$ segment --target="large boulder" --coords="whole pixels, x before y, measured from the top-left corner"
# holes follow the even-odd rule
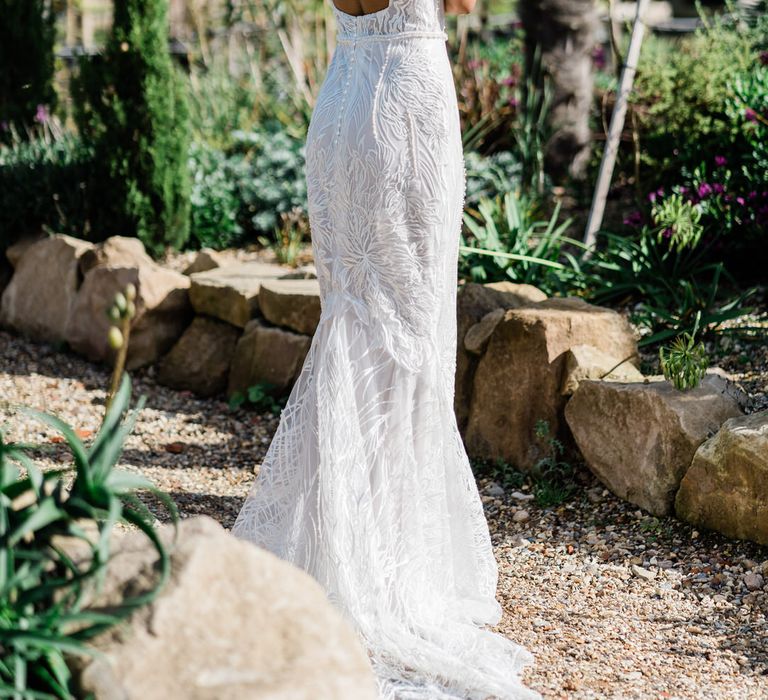
[[[290,389],[301,370],[312,341],[309,336],[279,328],[268,326],[258,319],[253,319],[246,327],[237,344],[231,364],[227,391],[228,395],[238,391],[245,392],[249,387],[262,383],[273,385],[277,393],[284,393]]]
[[[137,287],[136,315],[132,323],[126,365],[129,370],[155,362],[169,350],[192,320],[192,311],[188,298],[189,278],[179,273],[152,263],[138,264],[129,266],[115,265],[108,261],[90,268],[85,276],[70,313],[66,331],[66,339],[74,350],[95,361],[109,361],[114,355],[107,342],[107,335],[110,324],[106,311],[111,304],[117,291],[122,291],[129,282]]]
[[[172,531],[168,526],[161,528],[161,537],[172,549],[172,576],[156,600],[133,613],[128,622],[97,637],[93,644],[102,655],[83,661],[77,675],[83,697],[92,693],[95,700],[113,700],[119,698],[206,700],[322,700],[376,700],[376,683],[367,655],[355,632],[329,600],[323,589],[308,573],[249,543],[235,538],[208,517],[181,521],[177,541],[172,543]],[[143,535],[134,532],[118,540],[97,605],[118,605],[127,590],[134,596],[149,589],[156,577],[156,554]]]
[[[730,537],[751,540],[768,546],[768,410],[750,415],[733,418],[726,421],[715,435],[706,441],[697,449],[690,467],[683,478],[675,502],[675,510],[678,517],[698,526],[718,531]]]
[[[624,382],[589,380],[582,381],[566,406],[565,416],[579,449],[591,471],[616,495],[641,507],[658,516],[672,514],[676,493],[698,447],[728,419],[742,415],[738,403],[728,392],[726,380],[714,373],[708,373],[696,389],[680,391],[662,377],[654,377],[645,382]]]
[[[536,424],[544,420],[548,425],[550,435],[568,440],[562,413],[567,399],[561,392],[566,368],[566,355],[569,350],[580,345],[590,345],[621,360],[637,363],[637,345],[631,326],[622,316],[613,310],[591,305],[578,297],[548,299],[507,311],[495,327],[475,372],[469,417],[465,433],[465,444],[470,455],[490,459],[502,459],[523,470],[531,469],[542,459],[550,455],[549,444],[536,437]]]
[[[258,295],[263,281],[276,279],[286,273],[286,269],[276,265],[256,261],[252,262],[238,263],[206,271],[191,274],[190,300],[197,313],[220,319],[243,329],[258,312]]]
[[[546,293],[531,285],[508,282],[500,282],[487,284],[465,283],[457,292],[457,351],[455,381],[454,409],[459,427],[463,432],[467,422],[472,393],[472,385],[480,351],[475,349],[470,340],[471,351],[465,347],[465,338],[469,330],[491,312],[501,309],[517,308],[546,299]]]
[[[147,254],[144,244],[138,238],[122,236],[112,236],[93,246],[83,254],[79,261],[81,274],[85,275],[91,269],[98,266],[127,267],[151,266],[155,261]]]
[[[0,324],[10,327],[35,339],[57,342],[65,339],[68,319],[81,283],[79,261],[83,254],[93,248],[92,244],[66,235],[55,235],[33,242],[18,243],[8,256],[15,270],[0,299]]]
[[[241,330],[225,322],[197,315],[167,355],[159,361],[157,379],[159,383],[177,389],[190,390],[203,397],[213,396],[226,390],[231,361]]]
[[[6,258],[13,268],[16,268],[21,258],[30,246],[49,237],[45,234],[40,232],[30,235],[23,236],[6,248],[5,253]]]
[[[259,294],[259,307],[265,319],[277,326],[285,327],[306,335],[313,335],[320,320],[321,308],[319,282],[315,279],[283,279],[262,282]]]

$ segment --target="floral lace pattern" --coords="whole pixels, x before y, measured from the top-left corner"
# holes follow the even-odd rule
[[[252,489],[237,518],[233,531],[313,574],[358,633],[368,651],[382,700],[533,699],[541,696],[522,685],[517,674],[533,658],[526,649],[484,627],[499,622],[502,610],[495,597],[498,573],[481,501],[453,413],[456,336],[456,270],[465,178],[456,95],[444,40],[443,0],[392,0],[385,10],[357,17],[336,10],[338,42],[312,117],[307,137],[307,179],[311,236],[321,293],[322,315],[308,355]]]

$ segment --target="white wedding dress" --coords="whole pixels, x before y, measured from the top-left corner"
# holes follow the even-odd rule
[[[311,573],[356,630],[368,651],[383,700],[525,700],[541,697],[520,682],[519,671],[534,659],[526,649],[483,627],[500,621],[502,610],[495,597],[498,573],[483,508],[453,412],[456,330],[457,260],[465,177],[456,94],[447,51],[442,0],[391,0],[387,9],[356,17],[336,9],[337,44],[308,129],[306,149],[310,229],[323,311],[309,352],[252,489],[232,531]]]

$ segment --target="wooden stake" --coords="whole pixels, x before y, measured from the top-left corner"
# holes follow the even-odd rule
[[[644,15],[651,0],[638,0],[632,32],[626,60],[620,78],[616,101],[602,158],[596,187],[587,224],[584,242],[587,247],[584,258],[590,257],[596,242],[596,235],[602,224],[607,196],[615,165],[620,139],[624,126],[629,96],[632,89],[645,28]]]

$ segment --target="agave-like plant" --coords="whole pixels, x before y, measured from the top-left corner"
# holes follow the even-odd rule
[[[704,344],[695,340],[701,316],[700,310],[696,316],[694,327],[691,333],[685,332],[673,340],[669,347],[660,346],[659,351],[660,363],[664,377],[674,385],[680,391],[696,388],[705,374],[709,365],[709,361]]]
[[[0,696],[23,700],[30,698],[73,699],[72,675],[67,663],[68,656],[96,654],[86,642],[127,616],[138,607],[151,601],[170,575],[170,556],[154,525],[155,517],[137,496],[137,492],[151,492],[166,506],[175,524],[178,517],[174,502],[142,476],[114,468],[146,398],[142,396],[129,414],[130,378],[125,374],[93,442],[87,448],[72,427],[56,416],[23,406],[17,409],[59,430],[71,452],[72,467],[42,472],[29,453],[40,446],[6,441],[0,430]],[[153,588],[104,611],[91,606],[110,560],[110,538],[117,522],[128,523],[144,533],[158,552],[158,575]],[[84,556],[74,555],[67,542],[78,542]],[[71,472],[74,476],[70,487],[65,484]]]

